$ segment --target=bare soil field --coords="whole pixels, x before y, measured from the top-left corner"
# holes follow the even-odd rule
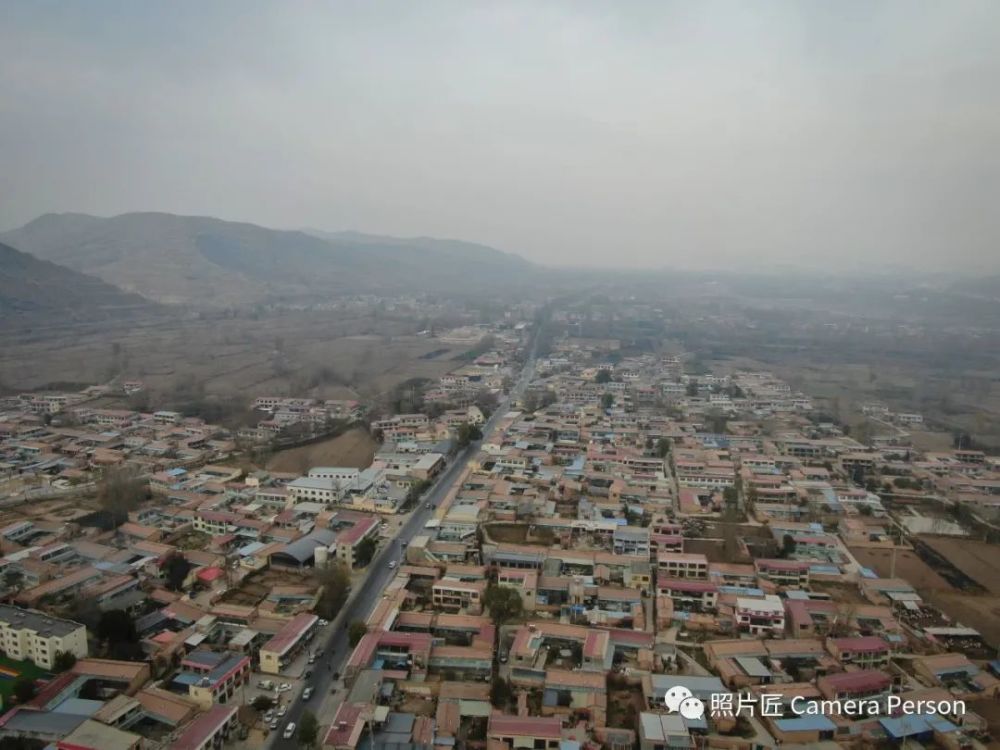
[[[921,560],[916,553],[908,549],[898,549],[896,553],[895,577],[904,579],[920,590],[940,590],[953,591],[952,585]],[[892,565],[892,554],[889,549],[874,547],[850,547],[851,552],[860,564],[873,570],[881,577],[890,577]]]
[[[925,590],[917,588],[922,597],[954,620],[965,626],[977,629],[992,647],[1000,647],[1000,596],[992,594],[967,594],[955,591]]]
[[[990,732],[994,739],[986,745],[990,750],[994,750],[1000,747],[1000,701],[988,699],[967,702],[968,709],[982,716],[987,722]]]
[[[283,450],[276,453],[267,463],[267,469],[274,471],[304,473],[310,468],[317,466],[330,466],[366,468],[370,465],[378,445],[365,429],[354,428],[335,438],[300,447]]]
[[[1000,546],[972,540],[947,537],[920,536],[919,539],[930,547],[963,573],[992,594],[1000,595]]]

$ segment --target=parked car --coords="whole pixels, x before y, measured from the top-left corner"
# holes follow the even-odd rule
[[[318,623],[320,627],[324,627],[328,625],[329,621],[326,619],[319,619]]]
[[[303,676],[304,678],[308,678],[312,676],[313,672],[309,669],[308,669],[304,671]]]
[[[396,566],[396,560],[395,562],[394,560],[389,562],[388,566],[390,569],[394,569]]]
[[[275,689],[278,693],[290,691],[292,688],[290,684],[286,683],[282,683]]]
[[[283,739],[291,739],[295,732],[296,726],[294,722],[290,722],[286,726],[283,735]]]
[[[279,727],[279,722],[275,719],[270,722],[269,727],[271,730],[275,730]]]
[[[276,716],[279,718],[284,716],[287,712],[287,707],[286,705],[282,705],[277,709]]]

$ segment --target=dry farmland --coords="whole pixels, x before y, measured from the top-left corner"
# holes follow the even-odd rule
[[[921,536],[919,540],[984,589],[994,594],[1000,595],[1000,545],[960,538],[935,536]]]
[[[203,319],[164,319],[129,325],[84,328],[61,334],[57,328],[34,332],[0,332],[0,343],[6,354],[0,361],[0,390],[15,391],[70,384],[89,385],[117,378],[142,380],[153,393],[165,394],[185,379],[197,382],[207,393],[228,396],[235,393],[310,396],[321,398],[370,397],[413,377],[436,378],[458,365],[453,359],[469,347],[443,345],[438,339],[414,336],[415,321],[343,316],[319,312],[287,312],[254,319],[243,317]]]
[[[913,550],[906,548],[896,548],[895,577],[904,579],[918,589],[929,589],[952,590],[952,585],[927,565]],[[892,551],[886,547],[851,547],[850,551],[861,565],[872,569],[881,577],[890,577],[892,570]]]

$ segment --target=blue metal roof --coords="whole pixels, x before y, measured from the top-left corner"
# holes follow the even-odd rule
[[[897,717],[880,718],[879,722],[885,731],[894,738],[903,738],[915,735],[925,734],[935,731],[945,733],[957,731],[958,727],[942,717],[935,715],[905,715]]]
[[[839,568],[835,565],[820,564],[810,565],[809,572],[814,573],[835,575],[840,572]]]
[[[781,719],[774,719],[775,726],[783,732],[810,731],[836,731],[836,725],[832,720],[825,716],[821,715],[810,715],[793,718]]]

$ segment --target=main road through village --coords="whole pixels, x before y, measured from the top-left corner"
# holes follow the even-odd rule
[[[316,712],[322,731],[332,720],[333,714],[345,692],[340,690],[335,698],[329,697],[334,673],[343,673],[351,650],[348,643],[347,625],[356,620],[366,621],[396,571],[389,567],[389,561],[400,559],[404,543],[408,544],[420,532],[462,475],[469,460],[476,455],[483,440],[491,437],[503,415],[524,391],[533,377],[536,355],[533,347],[518,380],[509,393],[499,404],[482,429],[483,437],[459,453],[428,491],[394,538],[388,540],[373,558],[368,568],[368,575],[357,585],[327,631],[325,642],[318,642],[314,648],[318,655],[312,677],[306,682],[313,687],[313,694],[309,702],[301,700],[301,690],[296,690],[296,695],[280,725],[265,741],[265,747],[274,750],[294,750],[298,745],[297,736],[286,740],[282,735],[289,722],[299,725],[302,713],[307,707]]]

